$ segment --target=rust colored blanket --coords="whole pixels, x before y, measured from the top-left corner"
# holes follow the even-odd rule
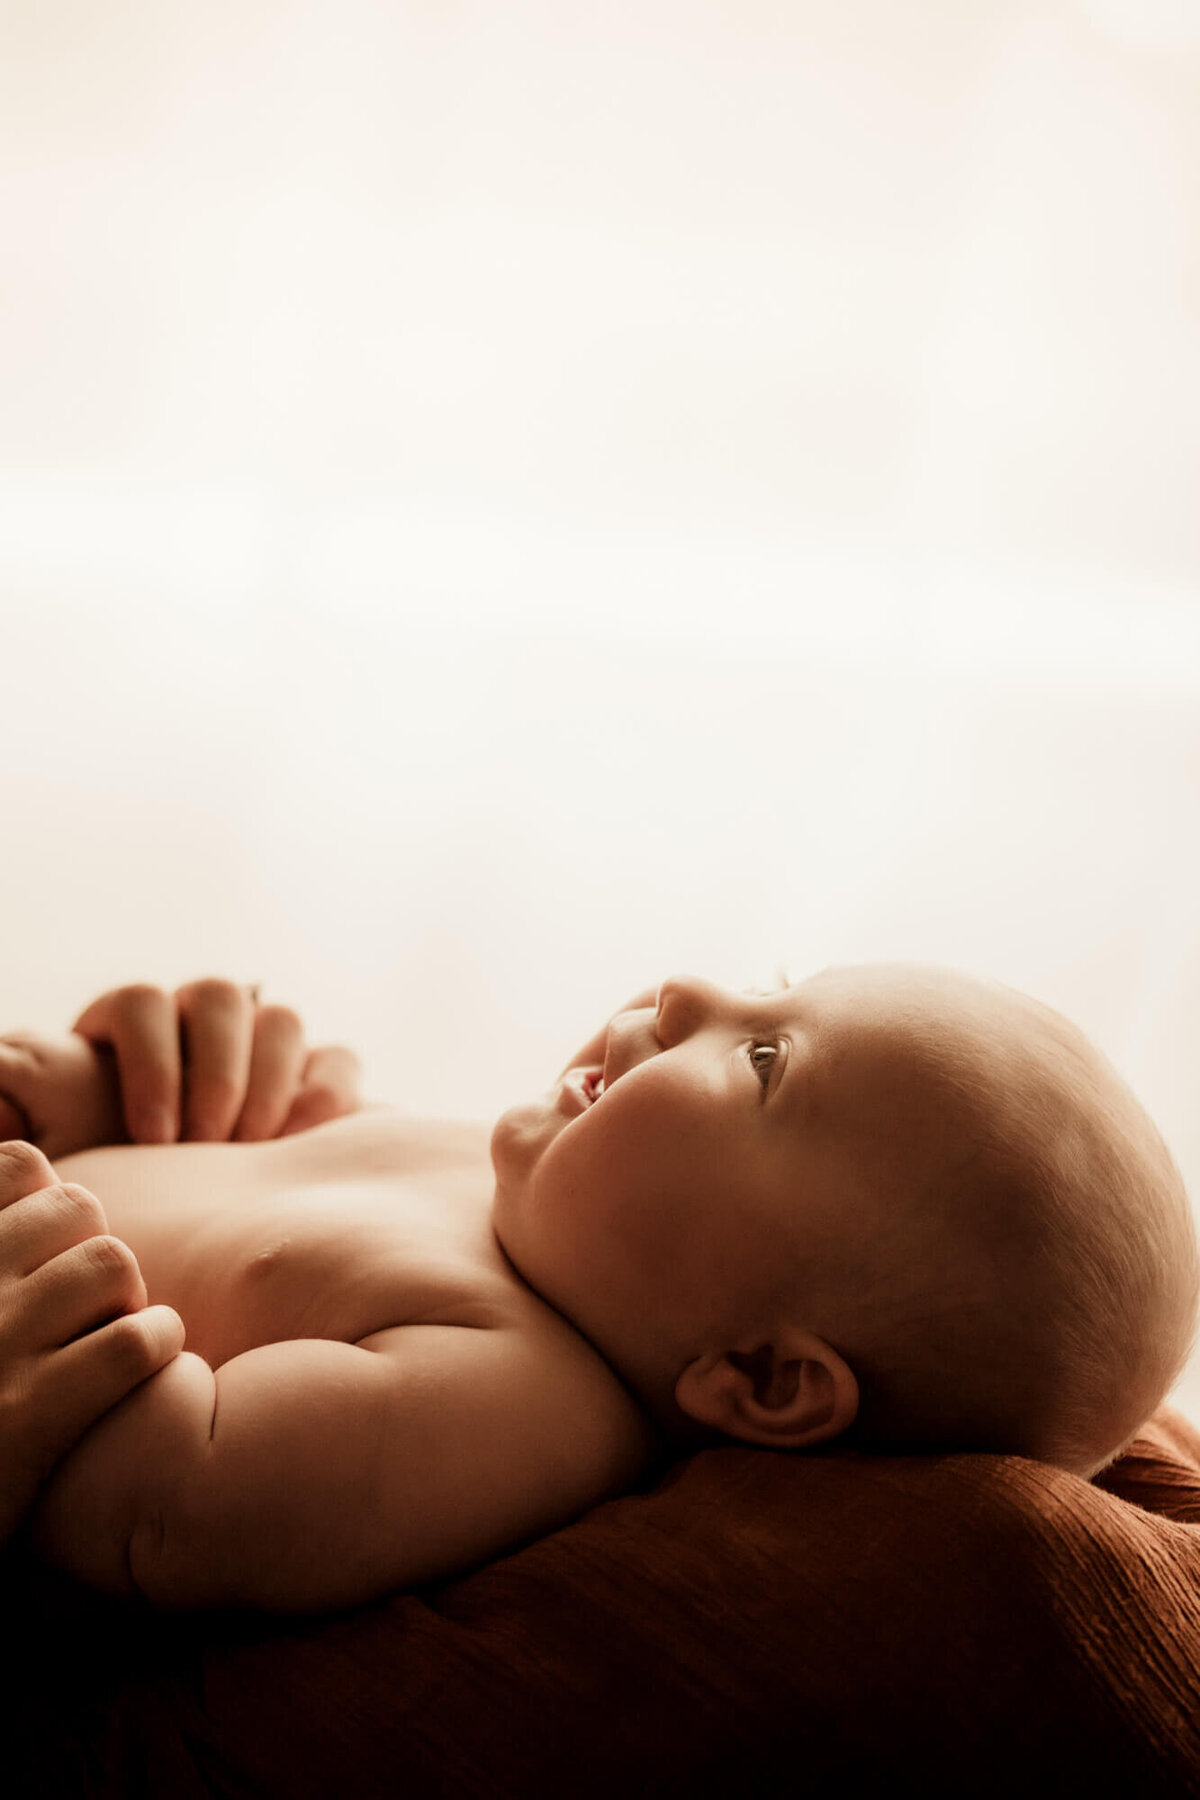
[[[882,1458],[837,1451],[803,1457],[729,1447],[673,1465],[647,1490],[601,1506],[572,1526],[445,1586],[321,1620],[164,1619],[102,1602],[11,1554],[5,1569],[6,1639],[21,1668],[6,1684],[8,1745],[23,1745],[15,1795],[229,1797],[460,1796],[920,1793],[930,1795],[1200,1795],[1200,1433],[1164,1409],[1121,1462],[1094,1484],[1028,1461],[983,1456]]]

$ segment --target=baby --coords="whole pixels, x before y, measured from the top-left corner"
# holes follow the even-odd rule
[[[841,1442],[874,1451],[962,1450],[1022,1453],[1088,1476],[1117,1454],[1172,1385],[1192,1346],[1200,1267],[1181,1177],[1155,1128],[1115,1070],[1061,1015],[1007,988],[920,966],[836,967],[773,993],[730,991],[690,977],[667,979],[611,1018],[543,1096],[505,1112],[491,1132],[359,1105],[348,1079],[301,1088],[301,1026],[287,1008],[256,1008],[229,982],[180,989],[190,1136],[229,1140],[129,1143],[111,1096],[118,1076],[129,1134],[156,1085],[176,1105],[180,1038],[170,997],[142,987],[103,997],[76,1024],[87,1068],[57,1075],[52,1054],[0,1081],[29,1123],[28,1141],[0,1148],[0,1274],[42,1283],[41,1369],[76,1371],[39,1442],[66,1448],[43,1482],[26,1530],[36,1552],[101,1589],[168,1607],[244,1605],[291,1613],[339,1607],[446,1577],[503,1553],[646,1479],[663,1457],[733,1440],[788,1451]],[[81,1359],[115,1331],[129,1341],[122,1373],[80,1387]],[[45,1328],[51,1271],[85,1255],[73,1304]],[[33,1419],[7,1379],[9,1439]],[[56,1082],[90,1141],[53,1118]]]

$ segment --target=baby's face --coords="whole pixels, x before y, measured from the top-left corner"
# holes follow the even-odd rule
[[[493,1220],[502,1247],[522,1276],[625,1373],[651,1375],[654,1365],[726,1347],[753,1328],[765,1299],[799,1258],[818,1257],[835,1243],[842,1261],[880,1229],[895,1230],[880,1209],[897,1206],[926,1163],[936,1123],[915,1087],[909,1061],[893,1052],[905,1024],[906,972],[875,967],[826,970],[807,982],[766,995],[725,989],[694,978],[669,978],[658,990],[657,1004],[617,1014],[599,1039],[604,1051],[591,1066],[572,1065],[545,1096],[504,1113],[491,1137],[496,1186]]]

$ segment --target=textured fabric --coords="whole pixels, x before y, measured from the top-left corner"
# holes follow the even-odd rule
[[[676,1795],[715,1788],[766,1795],[901,1791],[942,1794],[1200,1795],[1200,1434],[1164,1409],[1123,1460],[1091,1484],[1028,1460],[979,1456],[886,1458],[836,1451],[802,1457],[728,1447],[673,1465],[649,1490],[602,1505],[572,1526],[443,1587],[320,1620],[162,1618],[111,1605],[13,1557],[6,1572],[8,1640],[24,1646],[24,1686],[10,1687],[29,1793],[231,1797]]]

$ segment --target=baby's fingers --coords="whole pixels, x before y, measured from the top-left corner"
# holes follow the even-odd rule
[[[206,978],[183,985],[176,992],[185,1049],[184,1106],[183,1137],[190,1141],[229,1141],[243,1106],[249,1082],[255,1025],[255,998],[246,988],[222,978]]]
[[[302,1088],[293,1103],[279,1136],[291,1135],[359,1110],[362,1106],[361,1091],[362,1063],[355,1051],[343,1046],[327,1046],[311,1051],[305,1066]]]
[[[134,1143],[170,1143],[178,1139],[181,1077],[181,1055],[175,997],[149,984],[134,984],[106,993],[90,1004],[74,1023],[73,1030],[95,1044],[111,1044],[117,1060],[126,1130]]]
[[[303,1083],[308,1058],[301,1019],[291,1008],[279,1005],[261,1005],[255,1019],[250,1071],[245,1100],[233,1136],[238,1142],[265,1141],[278,1136]]]
[[[106,1233],[91,1235],[37,1267],[26,1277],[22,1299],[22,1332],[27,1344],[39,1350],[54,1350],[120,1314],[131,1314],[145,1308],[148,1296],[135,1254],[121,1240]]]
[[[34,1377],[30,1396],[37,1421],[35,1453],[37,1475],[41,1480],[92,1424],[130,1392],[173,1359],[183,1347],[186,1333],[180,1316],[169,1306],[155,1305],[127,1313],[43,1357]]]

